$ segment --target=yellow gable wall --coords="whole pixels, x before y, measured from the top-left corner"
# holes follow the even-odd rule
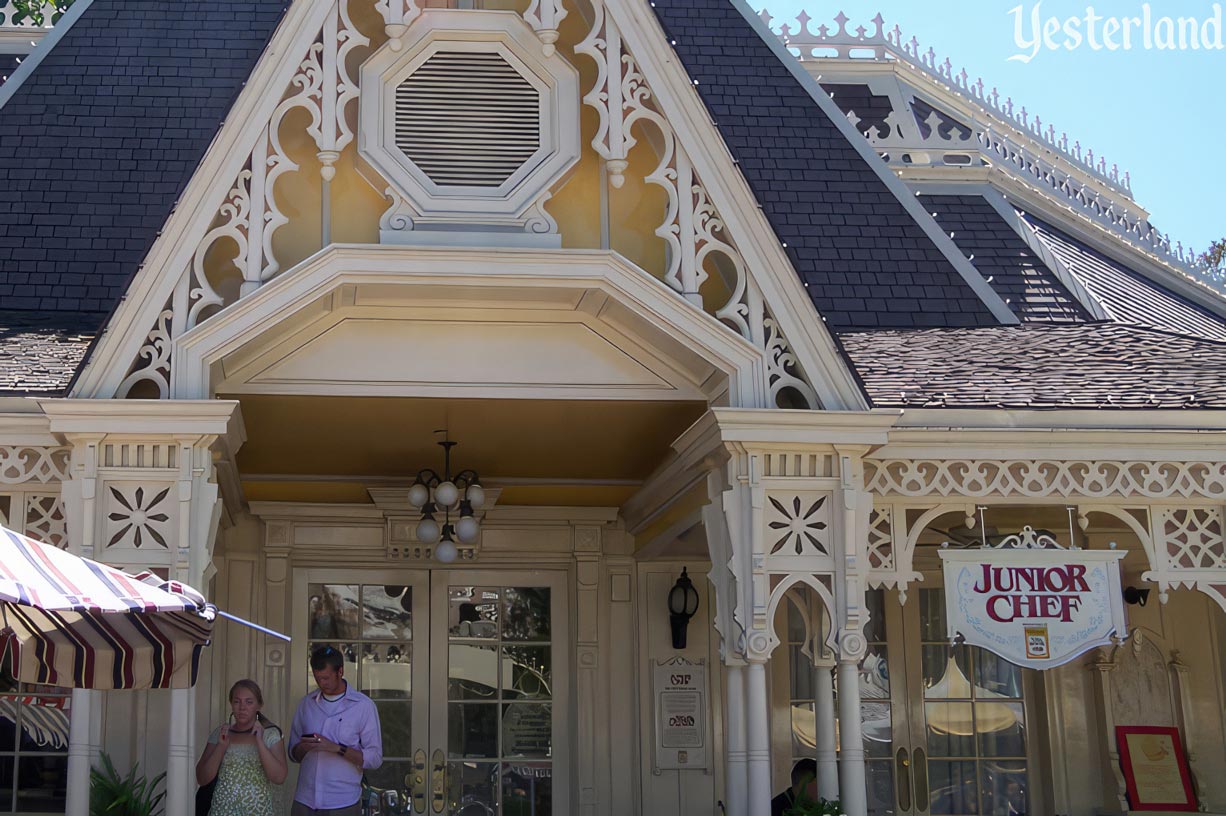
[[[275,232],[271,246],[282,273],[317,252],[322,246],[322,181],[316,146],[305,130],[310,119],[304,110],[294,110],[283,121],[279,132],[282,148],[299,169],[285,173],[278,180],[273,191],[277,207],[289,220]],[[643,183],[644,177],[654,170],[659,160],[646,132],[636,134],[640,141],[630,155],[623,188],[609,188],[608,246],[658,278],[664,276],[666,245],[655,233],[667,208],[667,196],[661,188]],[[598,248],[602,247],[601,198],[604,163],[590,145],[597,128],[597,113],[585,104],[580,109],[582,155],[574,168],[556,185],[545,209],[558,221],[563,248]],[[356,141],[342,151],[331,186],[331,240],[335,243],[379,243],[379,221],[389,202],[367,178],[376,178],[370,170],[359,172]],[[588,20],[575,5],[568,3],[568,14],[561,24],[557,51],[580,71],[580,94],[590,91],[596,76],[595,64],[588,56],[575,54],[574,48],[588,33]],[[231,242],[221,241],[210,250],[203,266],[210,283],[232,303],[243,277],[233,262],[238,248]],[[354,0],[350,5],[351,19],[376,48],[386,40],[382,20],[371,0]],[[371,49],[360,48],[350,57],[350,76],[354,76]],[[484,8],[521,10],[526,3],[486,0]]]

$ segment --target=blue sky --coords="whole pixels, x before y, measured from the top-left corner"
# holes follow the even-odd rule
[[[1018,53],[1015,7],[1022,5],[1021,39],[1030,40],[1034,1],[1009,0],[749,0],[756,11],[766,7],[775,18],[774,27],[805,9],[814,20],[811,29],[833,18],[841,8],[852,19],[851,28],[868,23],[879,10],[891,28],[894,24],[954,64],[1009,98],[1075,140],[1131,173],[1133,196],[1150,213],[1153,223],[1187,246],[1203,249],[1211,240],[1226,236],[1226,128],[1226,50],[1146,50],[1134,28],[1132,50],[1093,50],[1085,40],[1087,7],[1102,17],[1143,17],[1143,0],[1041,0],[1039,19],[1082,17],[1077,29],[1084,39],[1080,47],[1067,49],[1063,32],[1055,37],[1058,50],[1040,49],[1029,62],[1007,59]],[[1155,0],[1149,4],[1151,19],[1185,16],[1203,22],[1215,17],[1214,3],[1189,0]],[[1099,46],[1107,22],[1095,25]],[[1117,29],[1112,42],[1122,47]]]

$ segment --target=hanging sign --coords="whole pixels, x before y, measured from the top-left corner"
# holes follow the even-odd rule
[[[1094,551],[1071,549],[984,549],[940,550],[945,586],[947,629],[951,641],[960,636],[965,643],[982,647],[1017,665],[1041,669],[1059,666],[1096,647],[1127,635],[1119,567],[1125,551]]]
[[[706,713],[706,666],[704,661],[692,662],[679,657],[653,666],[656,728],[656,769],[707,769],[710,764],[710,736]]]

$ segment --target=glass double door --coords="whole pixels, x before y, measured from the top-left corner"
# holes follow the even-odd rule
[[[897,603],[895,593],[871,592],[869,599],[873,620],[866,632],[871,644],[861,672],[862,711],[871,813],[904,816],[1019,816],[1032,812],[1027,707],[1028,672],[981,648],[950,645],[946,635],[944,590],[937,588],[914,589],[906,606]]]
[[[567,641],[564,573],[454,570],[386,572],[311,570],[299,581],[309,650],[327,644],[339,649],[345,657],[345,678],[376,702],[383,732],[383,766],[365,773],[370,796],[379,800],[379,813],[457,816],[549,816],[568,812],[564,743],[566,700],[565,649]],[[304,691],[315,687],[308,672]]]

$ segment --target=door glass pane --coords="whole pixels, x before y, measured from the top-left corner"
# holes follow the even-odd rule
[[[498,737],[498,708],[496,704],[478,703],[450,703],[448,707],[448,752],[450,757],[465,758],[496,758]]]
[[[971,647],[959,646],[951,648],[946,644],[927,644],[921,647],[923,670],[924,699],[936,700],[943,699],[971,699],[973,695],[972,685],[969,678],[973,676]]]
[[[976,763],[972,760],[962,760],[950,761],[929,759],[928,766],[930,789],[930,813],[934,816],[959,816],[963,814],[979,814],[978,783],[975,769]]]
[[[510,678],[509,687],[504,684],[504,697],[510,699],[544,699],[552,696],[552,667],[551,648],[547,646],[502,646],[502,676],[505,684],[506,678]]]
[[[551,623],[550,618],[550,602],[551,590],[545,587],[506,588],[503,597],[503,639],[510,641],[525,641],[546,642],[550,640]]]
[[[879,589],[867,591],[865,595],[865,605],[870,615],[870,619],[864,630],[865,637],[871,643],[884,643],[886,639],[885,592]]]
[[[451,637],[470,639],[497,639],[500,614],[500,593],[498,588],[456,586],[449,588],[448,630]]]
[[[936,757],[975,757],[975,749],[973,711],[971,703],[926,703],[925,708],[927,724],[927,742],[930,755]]]
[[[976,650],[975,697],[1002,697],[1019,698],[1023,696],[1021,668],[994,654],[985,650]]]
[[[360,618],[358,585],[320,585],[316,584],[309,587],[309,630],[311,639],[328,640],[346,640],[358,638],[359,633],[358,622]]]
[[[451,816],[495,816],[498,812],[498,780],[500,765],[495,762],[453,762],[447,762],[446,781],[448,796],[448,809],[444,811]]]
[[[11,812],[13,799],[15,775],[15,768],[16,758],[11,756],[0,756],[0,812]]]
[[[412,645],[408,643],[396,644],[368,644],[362,644],[362,661],[357,681],[358,689],[372,698],[395,699],[410,699],[411,692]],[[347,676],[352,681],[353,675],[347,671]]]
[[[552,768],[550,763],[504,763],[502,767],[503,773],[503,815],[508,816],[549,816],[552,812]]]
[[[547,704],[515,703],[517,704],[504,704],[502,723],[503,735],[502,756],[510,758],[528,757],[533,758],[548,758],[552,756],[552,731],[551,706]]]
[[[16,800],[16,810],[26,812],[40,812],[47,813],[64,812],[66,795],[67,767],[67,756],[31,756],[23,755],[17,758],[17,767],[19,784]]]
[[[365,639],[380,639],[407,640],[411,639],[412,623],[412,588],[403,586],[363,586],[363,629],[361,637]]]
[[[892,761],[866,761],[866,776],[868,807],[868,811],[871,816],[887,816],[896,812],[894,781]],[[820,797],[824,792],[818,791]]]
[[[499,672],[498,647],[494,645],[482,645],[452,642],[449,647],[448,682],[448,697],[454,700],[496,700],[500,683]]]
[[[891,757],[892,736],[891,707],[889,702],[862,702],[861,709],[862,727],[866,756],[886,758]]]
[[[983,814],[994,816],[1017,816],[1028,813],[1027,788],[1027,777],[1024,761],[985,761],[980,764],[980,782],[983,793]]]
[[[375,705],[378,712],[381,726],[383,750],[386,755],[396,757],[409,757],[413,751],[411,726],[412,710],[411,703],[404,700],[376,700]]]
[[[979,755],[986,757],[1025,757],[1024,711],[1022,703],[979,702],[975,707],[976,730],[979,743]]]
[[[401,794],[398,798],[403,800],[403,794],[413,788],[412,780],[410,776],[412,765],[408,760],[391,761],[385,760],[380,767],[372,770],[368,769],[364,771],[369,785],[382,790],[394,790]]]
[[[860,666],[860,695],[862,699],[890,699],[890,679],[888,661],[888,653],[886,645],[873,645],[868,647],[867,653]]]

